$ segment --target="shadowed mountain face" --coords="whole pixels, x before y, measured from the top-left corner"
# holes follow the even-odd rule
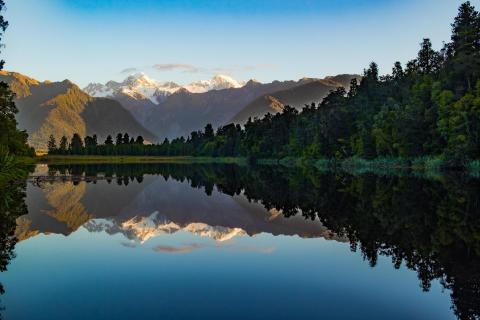
[[[67,80],[60,82],[40,82],[18,73],[1,71],[0,80],[8,83],[17,96],[16,102],[19,112],[17,119],[20,128],[29,132],[29,143],[39,150],[45,150],[49,136],[53,135],[58,141],[63,135],[70,137],[76,132],[82,136],[97,134],[99,141],[103,141],[109,134],[114,135],[119,132],[126,132],[133,136],[142,135],[146,140],[157,141],[165,137],[172,138],[189,135],[193,131],[203,129],[208,122],[215,127],[231,122],[243,123],[250,117],[260,117],[268,112],[273,113],[280,112],[286,104],[299,108],[308,103],[321,101],[329,92],[341,86],[347,87],[351,79],[359,76],[351,75],[343,75],[321,79],[305,78],[298,81],[276,81],[264,84],[252,80],[243,85],[216,86],[211,91],[208,86],[202,90],[189,87],[193,92],[181,87],[169,89],[168,95],[160,93],[158,88],[142,87],[135,81],[128,87],[118,85],[120,89],[114,90],[103,85],[90,85],[87,89],[100,97],[91,97],[71,82]]]
[[[173,82],[160,82],[150,78],[145,73],[138,73],[127,77],[123,82],[110,81],[105,84],[93,83],[84,88],[84,91],[94,97],[106,97],[114,99],[118,101],[133,114],[138,121],[143,124],[147,121],[148,116],[158,105],[162,103],[171,95],[180,90],[192,93],[203,93],[208,91],[242,87],[244,84],[224,75],[215,75],[212,79],[194,82],[184,86],[179,85]]]
[[[60,82],[40,82],[17,73],[1,71],[0,80],[8,83],[17,96],[16,103],[19,110],[17,117],[19,127],[29,133],[29,143],[37,149],[45,150],[49,136],[53,135],[58,140],[64,135],[70,138],[74,133],[78,133],[82,136],[96,134],[101,142],[109,134],[114,135],[118,130],[134,135],[141,135],[148,140],[155,140],[155,136],[139,124],[131,114],[116,101],[103,98],[92,98],[81,90],[74,84],[67,80]]]
[[[316,237],[335,238],[335,236],[318,221],[314,222],[307,221],[300,216],[288,219],[277,210],[264,208],[261,204],[249,202],[244,195],[240,194],[233,197],[218,191],[212,191],[209,195],[203,190],[191,187],[188,181],[178,181],[158,176],[148,175],[138,179],[120,176],[113,180],[103,179],[95,183],[63,181],[47,182],[28,186],[27,192],[29,196],[27,202],[29,214],[21,217],[17,221],[18,227],[15,234],[21,241],[40,233],[56,233],[68,235],[83,225],[90,231],[105,231],[112,234],[121,232],[128,238],[142,243],[160,234],[184,231],[211,237],[219,241],[224,241],[236,236],[253,235],[264,232],[276,235],[298,235],[304,237]]]
[[[149,129],[160,137],[170,137],[187,136],[193,131],[201,129],[209,122],[215,127],[226,124],[233,119],[237,119],[236,115],[240,113],[238,120],[252,116],[262,115],[268,111],[277,111],[265,97],[272,96],[276,97],[275,93],[290,89],[292,90],[279,95],[280,104],[290,103],[294,106],[301,108],[305,103],[318,102],[330,92],[340,86],[347,87],[351,79],[359,76],[353,75],[330,77],[322,80],[306,78],[298,81],[276,81],[264,84],[254,81],[249,81],[243,87],[220,90],[214,90],[202,93],[192,93],[187,90],[179,90],[169,96],[155,108],[152,108],[144,124]],[[304,88],[302,87],[311,83],[311,85]],[[296,92],[294,88],[300,88]],[[255,105],[250,106],[251,102]]]
[[[299,110],[303,108],[305,104],[318,103],[322,101],[331,91],[343,86],[348,91],[350,85],[350,81],[355,78],[360,80],[360,76],[352,75],[340,75],[333,77],[329,77],[322,80],[313,79],[302,79],[304,83],[292,88],[271,93],[260,97],[251,102],[232,118],[230,122],[241,124],[247,123],[248,118],[261,118],[268,113],[274,114],[283,111],[283,108],[287,105],[291,106]]]

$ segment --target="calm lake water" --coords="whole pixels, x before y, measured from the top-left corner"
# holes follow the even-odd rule
[[[386,319],[478,319],[480,314],[480,181],[466,176],[414,177],[407,173],[387,176],[369,174],[325,173],[312,169],[218,165],[133,165],[38,166],[30,180],[2,191],[4,205],[22,216],[3,217],[1,228],[1,267],[6,270],[0,274],[2,319]]]

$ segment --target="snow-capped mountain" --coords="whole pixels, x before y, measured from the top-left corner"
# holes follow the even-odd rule
[[[213,90],[219,90],[233,88],[240,88],[246,84],[238,81],[228,76],[224,75],[216,75],[209,80],[203,80],[191,83],[183,87],[190,92],[195,93],[202,93]]]
[[[114,97],[115,95],[122,94],[126,95],[135,99],[148,99],[156,104],[160,102],[169,95],[183,87],[173,82],[160,82],[150,78],[145,73],[140,73],[138,74],[129,76],[122,82],[110,81],[105,84],[93,83],[84,88],[85,92],[94,97]]]
[[[212,226],[199,222],[193,222],[185,225],[181,225],[169,220],[155,211],[149,216],[137,216],[120,223],[113,219],[94,219],[87,222],[84,226],[87,230],[94,232],[104,231],[110,234],[120,233],[125,235],[128,239],[144,243],[150,239],[163,234],[172,234],[181,231],[185,231],[199,236],[212,238],[220,242],[226,241],[238,236],[243,236],[247,233],[240,228],[231,228],[219,226]]]
[[[193,82],[187,85],[182,86],[173,82],[160,82],[150,78],[144,73],[137,74],[128,76],[123,82],[110,81],[105,84],[95,83],[91,83],[84,88],[85,92],[94,97],[114,97],[120,95],[126,95],[137,100],[148,99],[156,105],[164,101],[166,97],[179,90],[184,89],[192,93],[203,93],[208,91],[242,87],[245,84],[237,81],[229,76],[221,75],[216,75],[209,80],[204,80]]]

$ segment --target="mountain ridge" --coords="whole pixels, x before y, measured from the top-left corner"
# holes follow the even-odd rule
[[[156,136],[146,129],[116,100],[95,98],[85,93],[75,84],[69,80],[58,82],[46,81],[42,82],[16,72],[2,71],[0,75],[0,81],[4,81],[9,84],[16,97],[15,101],[19,111],[16,117],[20,128],[29,132],[29,144],[39,150],[46,150],[48,138],[51,134],[58,140],[64,135],[69,138],[76,132],[82,136],[97,134],[99,140],[105,139],[108,134],[114,134],[119,131],[142,136],[148,140],[155,140]]]
[[[178,91],[167,97],[164,102],[149,110],[146,120],[143,124],[158,136],[172,138],[189,135],[193,131],[200,130],[208,123],[212,124],[214,128],[225,124],[232,120],[240,112],[256,99],[280,91],[320,81],[324,87],[319,94],[307,96],[308,103],[320,100],[330,92],[340,86],[347,87],[351,77],[358,79],[359,75],[331,76],[325,79],[305,78],[299,80],[275,81],[268,83],[261,83],[251,80],[241,87],[210,91],[203,93],[191,93],[187,91]],[[348,78],[347,84],[344,82]]]
[[[238,81],[228,76],[220,74],[214,75],[210,80],[200,80],[184,85],[180,85],[174,82],[170,81],[161,82],[148,77],[144,72],[131,75],[121,82],[110,80],[104,84],[96,83],[89,83],[83,90],[93,97],[112,97],[116,95],[124,94],[137,99],[149,99],[152,103],[157,104],[161,103],[168,96],[181,89],[185,89],[192,93],[203,93],[208,91],[242,87],[244,83]]]
[[[305,104],[315,103],[319,103],[328,95],[330,91],[337,89],[339,87],[343,87],[348,90],[352,79],[360,79],[360,75],[354,75],[342,74],[344,75],[330,76],[323,79],[307,78],[300,79],[298,86],[270,93],[259,97],[247,105],[238,113],[229,120],[229,122],[243,124],[247,122],[248,118],[260,118],[269,113],[274,114],[278,112],[282,112],[283,108],[287,105],[295,108],[300,111]]]

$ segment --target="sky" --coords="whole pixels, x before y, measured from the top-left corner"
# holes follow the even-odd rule
[[[388,73],[395,61],[406,62],[416,56],[422,38],[427,37],[431,39],[435,48],[440,49],[443,41],[449,41],[451,23],[462,1],[454,0],[256,0],[96,0],[6,0],[6,10],[3,14],[10,24],[5,34],[2,52],[6,70],[19,72],[39,80],[59,81],[69,79],[82,87],[91,82],[105,83],[110,80],[122,80],[131,73],[144,72],[151,77],[163,81],[173,81],[183,84],[202,79],[207,79],[216,74],[226,74],[243,81],[254,79],[264,82],[326,76],[344,73],[361,73],[372,60],[379,64],[382,73]],[[480,0],[472,0],[472,4],[480,9]]]

